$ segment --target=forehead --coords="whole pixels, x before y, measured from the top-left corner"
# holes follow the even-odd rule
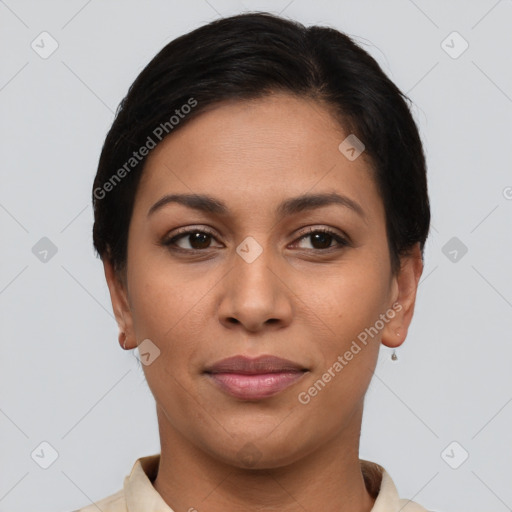
[[[139,188],[138,201],[146,204],[157,199],[164,193],[180,192],[189,193],[204,193],[229,198],[240,207],[258,204],[308,192],[340,192],[363,204],[380,201],[372,176],[369,160],[364,153],[354,160],[349,160],[338,148],[348,135],[326,106],[314,100],[281,93],[277,93],[253,100],[224,102],[200,114],[161,142],[148,156]]]

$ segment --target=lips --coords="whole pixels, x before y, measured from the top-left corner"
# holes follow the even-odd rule
[[[288,371],[301,371],[306,370],[306,368],[292,361],[273,356],[268,356],[264,355],[256,358],[250,358],[242,356],[236,356],[224,359],[205,369],[206,373],[236,373],[250,375],[268,373],[276,373]]]
[[[302,378],[307,371],[302,365],[286,359],[266,355],[255,358],[250,358],[242,356],[237,356],[224,359],[206,368],[205,373],[212,382],[222,391],[236,398],[243,400],[259,400],[276,395]]]

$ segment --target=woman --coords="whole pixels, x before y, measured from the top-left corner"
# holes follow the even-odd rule
[[[121,491],[81,510],[111,512],[270,510],[358,512],[424,511],[424,507],[399,497],[392,479],[382,466],[358,457],[364,398],[376,365],[380,344],[396,348],[404,342],[412,318],[430,219],[425,160],[420,137],[403,94],[384,74],[376,62],[347,36],[333,29],[305,26],[265,13],[254,13],[219,19],[171,42],[142,71],[123,100],[103,148],[93,189],[95,248],[102,259],[123,349],[138,349],[146,378],[156,402],[162,453],[138,458]]]

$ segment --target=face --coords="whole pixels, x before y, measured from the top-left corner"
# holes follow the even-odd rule
[[[419,254],[403,261],[401,273],[392,276],[386,233],[384,208],[364,152],[353,161],[337,148],[347,135],[321,103],[277,93],[259,100],[227,103],[202,114],[158,145],[149,155],[137,193],[129,231],[127,267],[124,281],[117,279],[107,261],[105,268],[114,308],[121,329],[126,333],[126,348],[134,348],[144,340],[147,363],[142,366],[156,401],[161,432],[173,439],[181,439],[219,460],[241,467],[250,458],[254,467],[275,467],[295,461],[337,439],[356,444],[359,433],[363,399],[375,367],[380,343],[396,347],[404,340],[412,314],[417,283],[422,270]],[[222,368],[215,363],[236,355],[245,359]],[[290,362],[274,361],[246,362],[261,356],[273,356]]]

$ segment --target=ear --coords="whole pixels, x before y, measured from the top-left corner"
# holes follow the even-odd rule
[[[127,292],[126,279],[121,276],[116,272],[110,259],[105,256],[103,263],[105,276],[109,290],[114,314],[120,331],[119,340],[121,347],[127,350],[132,349],[137,347],[136,339],[134,334],[132,314]]]
[[[398,347],[405,341],[410,323],[413,316],[417,290],[420,277],[423,271],[423,263],[419,243],[417,243],[409,253],[401,257],[401,263],[399,272],[393,279],[392,285],[393,289],[393,300],[390,306],[391,310],[395,311],[395,316],[384,327],[381,340],[384,345],[388,347]]]

